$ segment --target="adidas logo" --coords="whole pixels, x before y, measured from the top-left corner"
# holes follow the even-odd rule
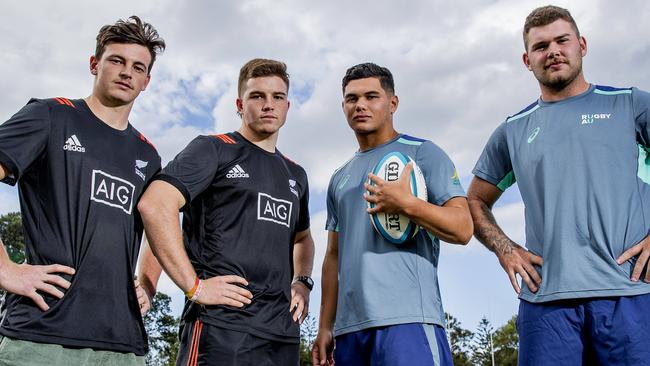
[[[239,164],[238,164],[229,170],[229,171],[226,176],[226,178],[250,178],[249,174],[244,171]]]
[[[63,150],[67,151],[71,151],[84,153],[86,151],[85,149],[80,142],[76,135],[72,135],[72,136],[68,138],[64,146],[63,145]]]

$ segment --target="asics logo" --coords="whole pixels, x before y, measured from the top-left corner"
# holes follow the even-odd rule
[[[527,143],[529,144],[533,142],[539,133],[540,131],[540,127],[536,127],[532,132],[528,138]]]

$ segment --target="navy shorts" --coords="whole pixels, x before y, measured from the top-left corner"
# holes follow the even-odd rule
[[[519,351],[519,365],[650,365],[650,294],[635,296],[565,300],[543,303],[532,303],[521,300],[517,322],[520,346]]]
[[[368,329],[346,334],[336,337],[334,356],[336,366],[368,366],[375,365],[398,366],[453,366],[451,353],[444,328],[440,326],[431,324],[409,323]]]
[[[299,344],[279,342],[256,337],[248,333],[235,331],[217,327],[197,320],[193,323],[184,322],[181,326],[180,344],[176,366],[209,366],[213,365],[224,366],[299,366]]]

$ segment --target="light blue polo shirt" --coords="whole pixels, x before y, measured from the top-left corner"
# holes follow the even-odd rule
[[[395,139],[369,150],[355,153],[353,157],[333,174],[328,189],[327,204],[328,214],[326,229],[338,232],[338,260],[339,276],[337,313],[335,324],[335,336],[374,327],[408,323],[424,323],[444,325],[444,314],[441,301],[437,275],[440,246],[439,240],[422,230],[412,239],[400,245],[392,244],[375,231],[366,210],[367,205],[362,196],[366,191],[363,185],[372,169],[387,153],[397,151],[413,158],[421,169],[426,181],[429,202],[440,206],[455,196],[465,196],[453,164],[446,154],[432,142],[400,134]]]
[[[474,169],[474,174],[504,190],[517,180],[525,208],[526,234],[526,248],[544,259],[544,265],[537,269],[542,278],[542,283],[537,293],[533,293],[523,283],[520,298],[533,303],[575,298],[634,295],[650,293],[650,284],[629,280],[636,257],[620,266],[615,261],[623,252],[643,239],[650,230],[650,181],[648,151],[650,130],[648,111],[650,104],[650,94],[634,88],[623,89],[592,85],[585,93],[560,101],[549,103],[539,100],[501,124],[490,138]]]

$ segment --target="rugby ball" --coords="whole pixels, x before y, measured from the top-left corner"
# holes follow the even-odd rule
[[[409,162],[413,162],[413,168],[410,179],[411,193],[418,198],[426,201],[428,197],[427,194],[426,183],[422,172],[413,159],[399,152],[390,152],[383,157],[372,170],[373,174],[386,181],[395,181],[401,176],[404,169]],[[383,237],[390,242],[396,244],[401,244],[416,235],[419,230],[419,226],[405,215],[381,213],[370,214],[370,220],[375,230]],[[373,208],[376,204],[368,202],[368,207]],[[374,185],[371,179],[368,184]]]

